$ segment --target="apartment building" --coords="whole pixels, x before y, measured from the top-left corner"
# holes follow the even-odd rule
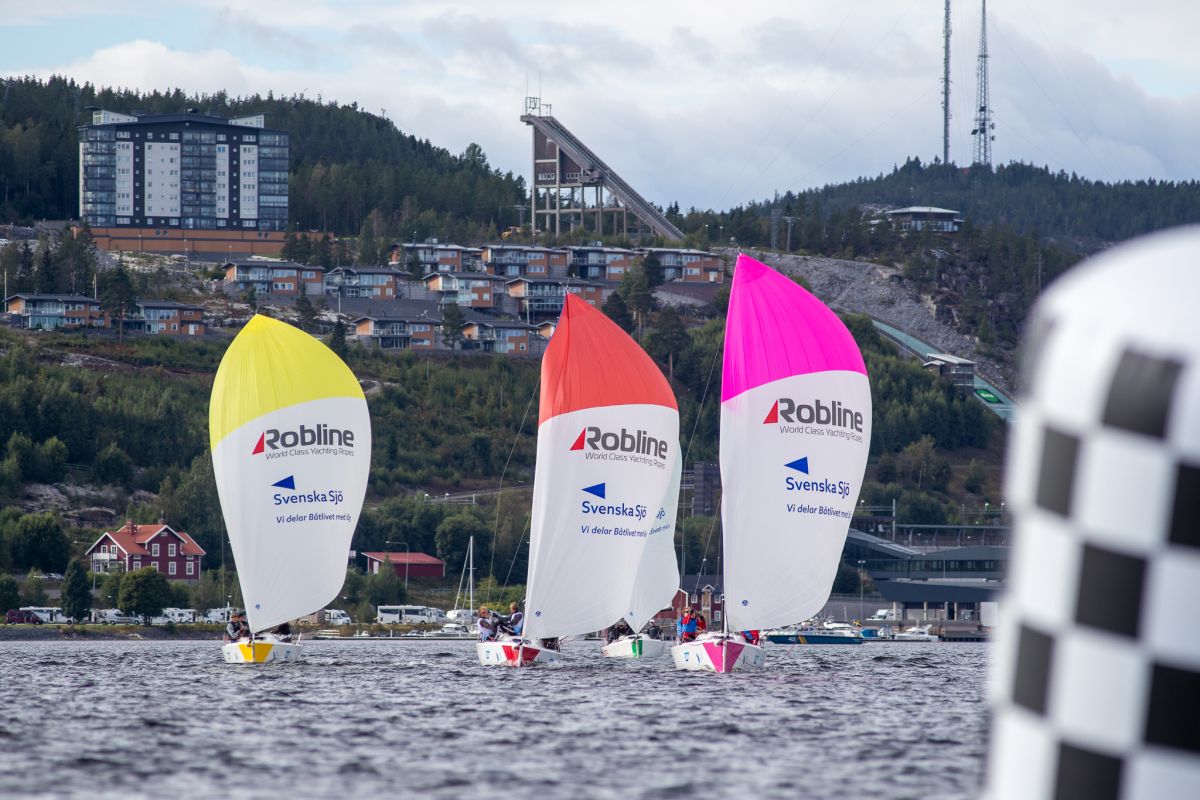
[[[324,293],[325,270],[319,266],[303,265],[288,261],[253,260],[227,261],[222,265],[225,273],[224,284],[227,292],[246,292],[252,289],[259,295],[274,294],[287,296],[320,295]]]

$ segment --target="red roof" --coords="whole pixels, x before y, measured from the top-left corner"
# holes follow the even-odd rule
[[[371,560],[382,562],[389,559],[392,564],[412,564],[444,565],[444,561],[433,556],[418,552],[400,552],[396,553],[386,552],[363,552],[363,556]]]
[[[163,523],[144,525],[136,525],[131,521],[116,531],[105,533],[84,553],[88,556],[107,537],[114,541],[122,550],[131,555],[148,556],[149,552],[144,546],[165,529],[181,540],[180,555],[205,555],[206,553],[187,533],[175,530]]]

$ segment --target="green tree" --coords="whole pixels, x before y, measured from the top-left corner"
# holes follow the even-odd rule
[[[99,276],[98,283],[99,300],[101,308],[116,325],[119,339],[123,337],[126,317],[137,311],[137,300],[135,288],[129,274],[122,265],[115,269],[106,271]]]
[[[457,343],[462,340],[463,336],[462,328],[465,323],[465,317],[461,308],[457,303],[448,303],[443,307],[441,329],[443,340],[451,350],[457,349]]]
[[[647,335],[645,345],[646,351],[660,363],[672,365],[671,373],[673,378],[673,365],[681,363],[691,345],[691,338],[688,334],[678,313],[674,307],[668,306],[658,313],[654,325]]]
[[[333,243],[329,234],[325,233],[317,243],[314,249],[314,253],[313,257],[318,265],[330,270],[334,265],[334,256]]]
[[[979,494],[983,493],[986,479],[986,472],[982,464],[975,459],[971,459],[967,467],[964,475],[963,484],[965,490],[974,494]]]
[[[56,293],[60,290],[58,272],[50,249],[48,245],[42,249],[38,265],[34,277],[37,292],[48,293]]]
[[[61,589],[61,603],[64,615],[76,621],[82,621],[86,619],[92,607],[93,599],[92,592],[87,575],[79,559],[74,559],[69,563],[65,573]]]
[[[0,614],[21,607],[20,594],[20,588],[17,580],[10,575],[0,575]]]
[[[17,523],[15,535],[12,541],[12,556],[15,567],[25,569],[38,569],[57,572],[65,569],[69,558],[70,543],[60,520],[53,514],[46,512],[25,515]]]
[[[631,332],[634,328],[634,321],[622,296],[619,292],[613,292],[604,303],[603,310],[608,317],[624,331]]]
[[[202,614],[206,609],[225,607],[227,600],[226,596],[222,589],[220,570],[206,570],[194,584],[189,588],[188,607],[195,608]]]
[[[52,436],[37,448],[36,462],[37,468],[35,478],[40,481],[50,483],[61,481],[65,475],[68,452],[65,444],[56,436]]]
[[[258,303],[257,292],[254,285],[251,285],[246,291],[243,296],[243,299],[248,305],[252,314],[258,313]]]
[[[328,342],[330,349],[341,359],[345,361],[348,355],[347,334],[347,328],[340,316],[336,322]]]
[[[105,573],[101,580],[98,593],[101,604],[106,608],[117,608],[120,595],[121,584],[126,573],[117,570]]]
[[[32,569],[27,576],[24,582],[21,598],[23,605],[28,606],[43,607],[47,605],[48,599],[40,573],[36,569]]]
[[[92,480],[103,485],[116,485],[128,487],[133,477],[133,467],[131,458],[113,441],[97,454],[92,467]]]
[[[155,569],[147,567],[129,572],[121,579],[118,601],[118,608],[125,613],[141,617],[147,626],[151,618],[160,614],[164,608],[171,602],[172,594],[168,579]]]
[[[635,269],[628,270],[624,275],[618,290],[622,295],[628,309],[633,313],[639,332],[644,324],[645,316],[654,306],[654,297],[644,272],[640,269]]]
[[[298,325],[302,330],[311,333],[317,330],[317,312],[311,301],[306,294],[302,293],[296,300],[295,307],[298,317]]]
[[[380,567],[379,572],[368,576],[365,581],[365,597],[373,605],[394,604],[403,602],[405,598],[405,586],[400,576],[396,574],[395,567],[388,558]]]
[[[475,538],[476,553],[486,552],[486,544],[489,539],[490,530],[486,523],[470,512],[465,512],[444,518],[437,528],[435,535],[435,544],[438,556],[452,566],[462,564],[465,559],[467,549],[471,536]]]
[[[645,275],[648,287],[652,291],[663,284],[665,279],[665,273],[660,258],[657,253],[653,251],[649,251],[643,258],[641,268]]]

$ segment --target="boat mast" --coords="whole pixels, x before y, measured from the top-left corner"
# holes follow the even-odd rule
[[[468,561],[469,581],[468,585],[469,601],[469,609],[473,614],[475,610],[474,597],[474,575],[473,552],[473,546],[474,536],[469,537],[468,552]]]

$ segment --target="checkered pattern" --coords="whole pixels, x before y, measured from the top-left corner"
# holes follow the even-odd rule
[[[1116,800],[1200,797],[1200,309],[1200,230],[1193,229],[1117,249],[1061,282],[1044,298],[1030,327],[1023,365],[1029,392],[1020,409],[1009,459],[1008,492],[1017,523],[1008,594],[1003,607],[990,690],[995,713],[988,767],[988,799]]]

